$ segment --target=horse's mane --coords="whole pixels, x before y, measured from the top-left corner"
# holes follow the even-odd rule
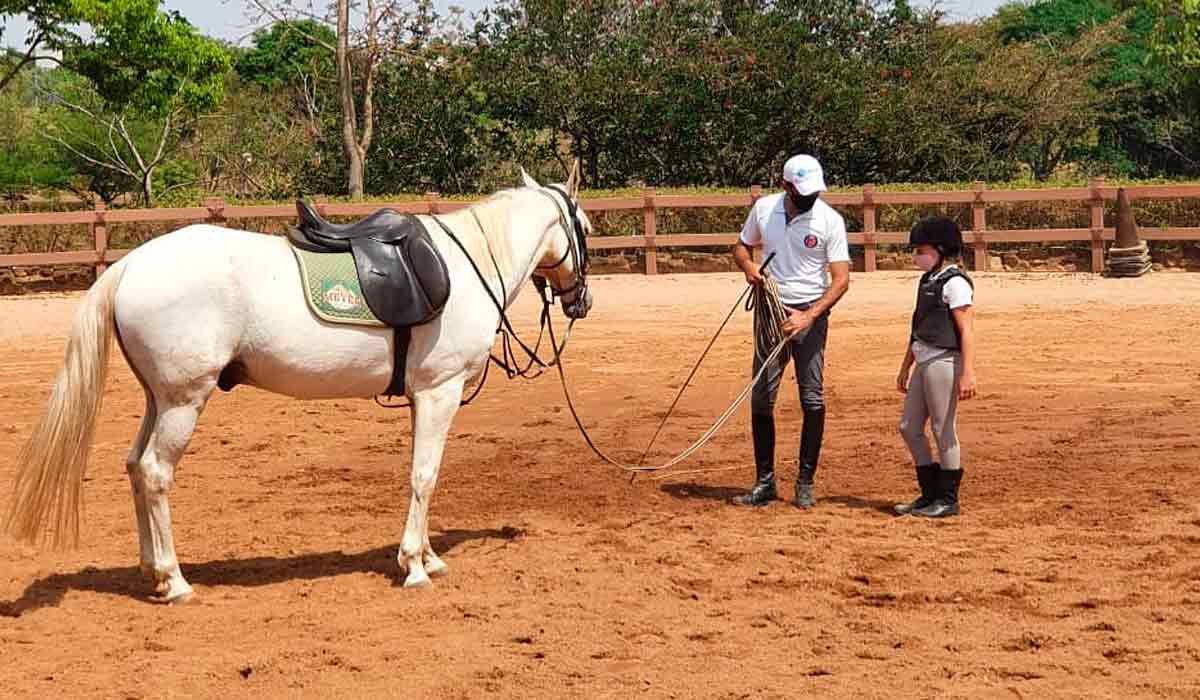
[[[479,262],[489,260],[492,254],[497,255],[497,263],[506,275],[511,271],[507,269],[512,262],[501,251],[510,250],[509,229],[512,201],[515,197],[524,192],[522,188],[512,188],[497,191],[486,198],[467,207],[448,214],[445,218],[448,225],[457,230],[464,231],[471,230],[472,234],[462,237],[463,242],[471,251],[471,255]],[[479,247],[480,240],[478,236],[479,227],[482,227],[483,235],[489,243],[492,251]]]
[[[482,226],[485,236],[492,240],[497,236],[507,236],[508,230],[508,216],[510,212],[511,201],[521,190],[514,188],[497,191],[484,199],[460,211],[462,216],[475,223],[469,212],[473,212]]]

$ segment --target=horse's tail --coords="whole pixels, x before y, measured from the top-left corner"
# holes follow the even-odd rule
[[[102,274],[86,295],[74,318],[63,364],[58,373],[45,411],[18,457],[18,472],[14,483],[11,507],[4,528],[17,539],[35,543],[45,537],[52,518],[54,547],[78,546],[83,481],[93,441],[96,422],[101,408],[112,337],[115,331],[115,295],[125,267],[123,259]]]

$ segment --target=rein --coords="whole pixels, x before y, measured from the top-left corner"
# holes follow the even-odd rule
[[[497,330],[502,340],[501,359],[490,353],[478,386],[469,398],[460,403],[465,406],[476,398],[485,384],[490,365],[494,363],[504,368],[508,377],[537,378],[547,367],[556,366],[566,403],[577,427],[591,451],[604,462],[633,474],[666,470],[684,461],[708,443],[729,420],[785,349],[790,339],[781,328],[788,314],[779,297],[777,286],[766,270],[774,255],[769,256],[760,267],[762,284],[747,286],[734,303],[694,365],[636,464],[623,463],[603,452],[591,438],[574,404],[562,361],[562,356],[576,319],[569,320],[561,345],[557,341],[551,312],[554,296],[561,296],[582,287],[579,298],[586,292],[586,244],[574,209],[565,215],[557,199],[548,193],[541,192],[555,203],[564,232],[568,230],[565,225],[569,219],[575,236],[569,235],[568,250],[556,265],[537,269],[554,269],[574,255],[577,279],[571,289],[545,291],[550,286],[543,276],[535,276],[534,281],[542,302],[538,340],[532,349],[521,340],[512,327],[504,306],[459,238],[436,216],[431,217],[464,254],[496,307],[500,317]],[[658,466],[644,466],[645,460],[699,368],[734,314],[744,301],[744,310],[754,312],[755,355],[762,360],[760,368],[729,406],[705,432],[680,453]],[[502,275],[483,226],[475,214],[476,220],[499,280],[501,295],[507,299]],[[538,356],[543,337],[548,332],[553,357],[548,364]],[[525,368],[520,368],[512,344],[513,339],[530,359]],[[554,188],[570,206],[571,200],[558,189]],[[382,405],[386,407],[408,407],[412,404]]]
[[[569,205],[569,215],[565,215],[557,199],[547,192],[540,192],[554,203],[564,232],[568,231],[567,225],[568,217],[571,223],[567,253],[554,265],[535,269],[555,269],[573,255],[578,279],[570,289],[545,291],[549,284],[541,276],[535,277],[534,281],[543,305],[540,317],[538,338],[532,349],[517,335],[510,322],[501,299],[508,299],[503,277],[485,229],[473,209],[471,213],[481,234],[500,286],[500,297],[498,297],[475,261],[457,235],[437,215],[430,216],[463,253],[498,311],[500,318],[496,332],[501,338],[501,356],[490,353],[481,378],[471,396],[460,402],[460,406],[467,406],[478,396],[486,382],[489,368],[493,363],[504,369],[508,379],[519,377],[527,379],[538,378],[548,367],[558,364],[570,335],[570,325],[561,345],[557,345],[551,337],[555,357],[548,363],[542,360],[539,353],[544,336],[551,321],[551,311],[554,295],[561,296],[581,288],[580,299],[586,290],[586,279],[583,267],[586,263],[586,243],[572,202],[562,190],[551,186]],[[376,397],[376,402],[384,408],[410,408],[411,402],[393,404],[383,403]],[[513,341],[528,356],[528,362],[521,368]]]
[[[762,285],[748,285],[735,302],[705,349],[701,354],[637,464],[623,463],[611,457],[598,448],[584,426],[572,399],[560,356],[556,355],[555,362],[566,402],[573,418],[585,442],[595,455],[606,463],[633,474],[666,470],[684,461],[710,441],[729,420],[786,347],[790,339],[782,330],[782,324],[788,314],[781,301],[773,278],[764,275]],[[761,358],[766,348],[770,347],[759,370],[712,426],[681,452],[661,465],[645,467],[644,460],[699,367],[734,313],[745,299],[745,309],[754,311],[756,352]],[[550,344],[555,345],[553,321],[549,323]],[[760,272],[764,272],[773,255],[761,265]],[[568,335],[574,321],[568,325]]]
[[[510,322],[504,305],[488,283],[482,272],[462,242],[440,218],[433,216],[434,220],[460,249],[472,267],[499,313],[500,319],[496,333],[501,336],[501,357],[490,354],[490,363],[494,363],[503,368],[509,380],[516,377],[537,378],[549,365],[541,360],[538,353],[550,315],[551,300],[542,294],[543,309],[541,316],[539,335],[534,347],[530,348],[517,334]],[[480,229],[499,281],[502,297],[507,299],[507,294],[499,267],[481,223],[476,215],[476,222]],[[513,341],[525,352],[529,360],[525,367],[521,368],[512,345]],[[483,384],[486,374],[473,395],[464,405],[475,398]],[[533,371],[536,365],[537,371]]]

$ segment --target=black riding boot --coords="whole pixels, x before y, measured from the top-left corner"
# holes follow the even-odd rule
[[[936,463],[929,465],[918,465],[915,470],[921,494],[918,498],[909,503],[894,505],[894,511],[900,515],[907,515],[918,509],[923,508],[931,504],[935,498],[937,479],[937,474],[941,471],[940,464]]]
[[[736,505],[753,506],[765,506],[777,497],[774,468],[775,426],[772,414],[752,414],[752,425],[756,470],[756,483],[749,492],[735,497],[733,501]]]
[[[813,494],[813,482],[819,459],[823,438],[825,418],[825,408],[818,409],[805,409],[801,439],[799,473],[795,488],[794,505],[804,510],[816,506]]]
[[[933,502],[926,506],[912,511],[913,515],[921,517],[940,518],[959,515],[958,492],[962,477],[962,469],[958,470],[939,470],[936,476],[936,492]]]

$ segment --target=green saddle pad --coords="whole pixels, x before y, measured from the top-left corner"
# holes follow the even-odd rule
[[[383,327],[387,327],[371,311],[366,302],[360,286],[352,253],[314,253],[291,246],[298,263],[307,302],[314,314],[323,320],[331,323]]]

